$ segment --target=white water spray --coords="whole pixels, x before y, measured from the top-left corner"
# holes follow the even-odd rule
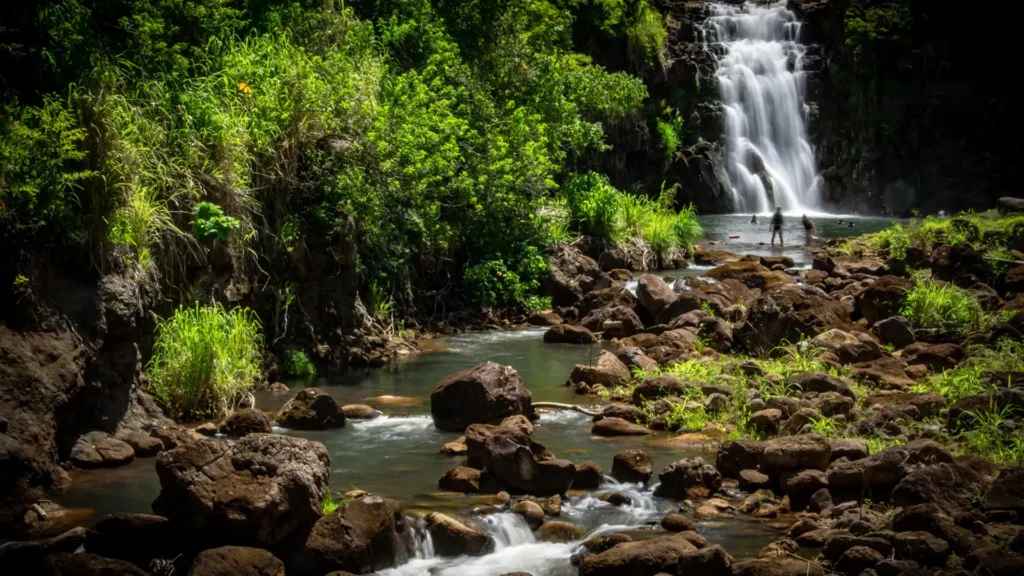
[[[714,4],[705,31],[705,42],[719,53],[717,73],[725,115],[727,163],[735,211],[767,213],[779,205],[788,213],[813,212],[820,204],[819,180],[813,151],[808,141],[805,127],[804,76],[801,64],[806,49],[799,42],[801,24],[783,2],[759,6],[748,2],[741,5]]]

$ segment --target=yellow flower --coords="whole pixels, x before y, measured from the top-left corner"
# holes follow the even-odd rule
[[[238,84],[238,91],[247,96],[252,94],[252,88],[247,82],[241,81]]]

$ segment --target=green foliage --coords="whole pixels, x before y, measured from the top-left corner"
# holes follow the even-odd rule
[[[240,225],[238,219],[225,215],[221,206],[209,202],[200,202],[194,207],[193,228],[195,237],[200,240],[208,240],[212,239],[226,241],[232,231],[237,229]]]
[[[251,310],[243,308],[226,310],[218,304],[202,307],[198,305],[179,308],[172,317],[158,322],[152,357],[147,368],[152,391],[167,413],[175,418],[188,420],[219,416],[229,411],[254,384],[261,374],[262,346],[262,334],[259,320]]]
[[[660,116],[655,121],[656,130],[664,152],[664,158],[667,164],[671,162],[679,148],[682,140],[683,128],[683,118],[676,110],[668,109]]]
[[[330,516],[339,510],[343,510],[348,502],[343,498],[336,498],[332,492],[329,489],[324,496],[321,507],[321,512],[323,516]]]
[[[78,228],[77,217],[81,206],[78,195],[84,183],[95,174],[86,168],[84,162],[87,156],[84,145],[86,134],[72,106],[57,98],[47,97],[40,106],[28,106],[6,105],[0,113],[0,239],[30,239],[44,231],[62,238],[69,236]]]
[[[968,358],[957,367],[932,376],[914,388],[921,392],[934,392],[943,396],[951,404],[965,397],[987,393],[1007,375],[1024,371],[1024,343],[1009,339],[1002,339],[993,346],[974,346],[970,348]]]
[[[963,334],[980,328],[984,319],[984,312],[976,297],[967,291],[952,284],[941,282],[922,275],[915,279],[915,284],[908,294],[900,313],[918,329]]]
[[[317,371],[315,366],[306,353],[302,350],[290,349],[285,352],[284,367],[283,365],[284,372],[288,377],[305,380],[312,380],[316,375]]]
[[[811,431],[824,437],[829,438],[839,437],[841,430],[839,424],[831,418],[823,416],[811,420]]]
[[[981,410],[971,413],[973,425],[971,429],[964,432],[959,439],[963,442],[965,452],[972,455],[984,457],[1001,466],[1019,466],[1024,464],[1024,436],[1018,433],[1014,434],[1008,433],[1013,425],[1014,412],[1008,406],[1000,410],[993,406],[986,410]]]
[[[108,238],[113,244],[128,248],[141,266],[152,264],[152,249],[168,235],[181,235],[174,223],[167,205],[156,194],[152,189],[141,187],[132,189],[122,205],[115,210],[108,224]]]
[[[539,297],[537,293],[540,288],[542,278],[547,274],[547,263],[544,257],[535,249],[531,247],[524,254],[515,269],[509,269],[504,260],[490,260],[467,268],[465,272],[465,282],[468,292],[475,303],[486,307],[515,308],[526,310],[536,310],[550,307],[550,301]]]
[[[623,196],[603,175],[591,172],[574,176],[564,188],[568,203],[572,225],[583,234],[614,240],[618,238],[620,233],[620,210]]]
[[[864,58],[866,51],[889,42],[908,40],[911,31],[912,19],[909,3],[905,0],[896,0],[864,6],[865,2],[861,1],[854,2],[847,10],[845,17],[845,45],[852,50],[856,58]]]

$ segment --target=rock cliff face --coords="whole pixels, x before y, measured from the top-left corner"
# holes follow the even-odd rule
[[[826,202],[835,207],[901,215],[915,208],[925,214],[939,210],[988,209],[1008,187],[1012,157],[1019,147],[1003,145],[997,135],[1005,132],[1012,97],[1000,78],[1006,78],[1003,45],[1013,37],[1008,20],[977,15],[985,21],[975,23],[963,4],[948,2],[841,0],[790,0],[790,5],[804,23],[803,40],[812,46],[804,66],[808,71],[807,98],[811,105],[809,128],[825,184]]]

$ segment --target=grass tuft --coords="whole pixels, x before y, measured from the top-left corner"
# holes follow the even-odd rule
[[[153,353],[147,371],[153,393],[170,416],[179,419],[190,420],[220,416],[232,409],[253,386],[261,374],[262,351],[262,336],[260,323],[255,313],[246,308],[226,310],[218,304],[208,306],[181,307],[169,318],[158,322]]]

